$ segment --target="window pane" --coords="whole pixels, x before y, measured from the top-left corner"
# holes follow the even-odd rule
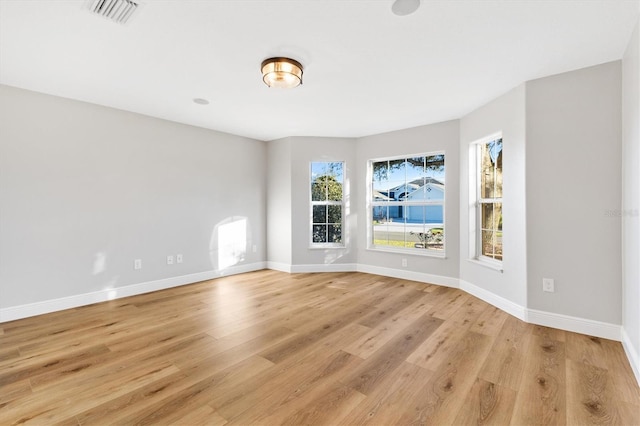
[[[429,230],[430,235],[428,237],[428,244],[429,244],[428,248],[434,250],[444,250],[444,227],[434,227]]]
[[[423,205],[410,205],[406,207],[406,213],[407,221],[415,226],[415,224],[419,225],[420,231],[424,230],[424,224],[426,223],[427,217],[426,215],[427,207]]]
[[[343,198],[343,163],[339,162],[332,162],[327,164],[327,169],[325,175],[325,179],[327,191],[327,199],[333,201],[341,201]]]
[[[386,224],[386,225],[382,231],[377,233],[377,234],[381,241],[375,243],[378,244],[385,245],[390,247],[399,248],[405,248],[405,230],[404,223],[400,221],[394,221]]]
[[[426,157],[426,170],[427,176],[433,179],[434,178],[443,182],[445,168],[444,157],[443,153],[438,155],[435,155]]]
[[[328,164],[327,162],[327,167],[326,174],[334,177],[337,182],[342,183],[344,179],[343,178],[343,163],[341,162],[329,162]]]
[[[426,177],[425,172],[425,157],[412,157],[405,160],[406,186],[403,193],[400,198],[407,200],[412,193],[424,186]]]
[[[388,215],[388,207],[384,206],[383,207],[377,206],[373,208],[372,216],[373,214],[372,232],[373,244],[377,246],[385,246],[389,244],[389,226],[390,224],[387,219]]]
[[[410,204],[404,207],[404,216],[408,223],[416,223],[428,225],[436,224],[441,225],[444,221],[444,207],[440,204],[434,204],[420,205]],[[413,201],[419,200],[417,198],[410,199]],[[417,194],[420,195],[420,189]]]
[[[407,171],[407,179],[408,183],[415,185],[415,189],[419,188],[425,184],[425,180],[427,176],[425,168],[425,157],[414,157],[406,159],[408,164]]]
[[[329,207],[328,205],[328,213],[327,222],[337,224],[342,222],[342,210],[341,206],[330,205]]]
[[[415,228],[407,233],[407,237],[408,247],[412,247],[433,250],[444,250],[444,232],[443,227],[435,227],[425,226],[423,229]]]
[[[388,191],[387,191],[389,187],[388,183],[389,167],[387,160],[380,162],[373,162],[371,166],[372,168],[372,201],[389,201]]]
[[[498,260],[502,260],[502,231],[488,231],[482,230],[482,255]]]
[[[312,241],[315,243],[326,243],[327,241],[327,226],[325,225],[313,225],[312,232]]]
[[[481,198],[502,198],[502,139],[501,139],[480,145],[481,189]]]
[[[382,222],[386,222],[388,217],[389,217],[388,206],[374,206],[372,209],[372,217],[374,225]]]
[[[341,225],[339,224],[336,224],[332,225],[328,225],[328,241],[332,243],[341,243],[342,241]]]
[[[372,192],[372,201],[377,202],[386,202],[390,200],[392,199],[388,196],[388,191],[379,190],[381,191],[379,191],[374,189]]]
[[[313,208],[313,223],[320,224],[326,223],[327,222],[327,218],[326,211],[327,206],[321,205],[314,205]]]
[[[343,163],[339,162],[312,162],[311,177],[312,175],[311,187],[312,201],[324,201],[328,200],[335,201],[341,201],[343,197]]]
[[[481,229],[490,230],[502,230],[502,203],[482,203]]]
[[[311,197],[312,201],[322,201],[326,200],[326,184],[323,178],[326,173],[326,163],[322,162],[311,162]]]
[[[421,243],[420,235],[424,230],[423,225],[413,223],[409,223],[400,219],[396,219],[391,222],[387,222],[380,224],[374,224],[373,231],[374,245],[383,247],[404,249],[409,248],[417,248],[421,249],[425,248]]]
[[[503,157],[502,152],[502,138],[489,144],[489,149],[490,155],[494,161],[495,168],[497,177],[494,183],[494,198],[502,198],[502,186],[503,178],[502,161]]]
[[[312,197],[312,201],[326,201],[327,197],[327,188],[325,179],[323,175],[317,177],[312,181],[311,190]]]
[[[481,217],[481,228],[488,230],[494,230],[495,229],[494,225],[495,223],[493,203],[483,203],[481,207],[482,216]]]
[[[495,250],[494,231],[488,231],[482,230],[482,255],[490,257],[495,259]]]
[[[335,177],[331,176],[327,176],[327,199],[331,201],[341,201],[343,198],[343,185],[341,182],[337,181]]]
[[[406,192],[406,185],[405,162],[403,158],[402,160],[395,160],[389,161],[389,178],[386,183],[386,187],[382,189],[385,190],[389,198],[395,201],[399,200]]]
[[[494,203],[494,229],[502,231],[502,203]]]
[[[405,234],[405,239],[408,247],[418,248],[423,249],[427,249],[426,242],[424,239],[424,228],[420,227],[416,227],[412,229],[410,227]]]

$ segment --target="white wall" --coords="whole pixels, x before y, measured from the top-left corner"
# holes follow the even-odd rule
[[[267,256],[271,268],[289,271],[292,260],[292,228],[291,224],[292,216],[291,204],[292,196],[292,188],[291,137],[267,142],[267,161],[269,165],[267,177],[267,237]]]
[[[0,85],[0,308],[14,307],[54,299],[108,291],[111,298],[126,286],[188,275],[192,283],[195,274],[234,271],[249,266],[262,267],[266,257],[265,204],[266,144],[245,138],[175,123],[99,106]],[[234,241],[220,239],[230,221],[238,232]],[[166,255],[184,254],[184,263],[167,266]],[[134,270],[133,263],[138,258],[143,260],[142,270]]]
[[[355,140],[347,138],[291,137],[291,147],[292,191],[291,222],[292,232],[292,260],[293,270],[315,270],[309,265],[322,265],[328,270],[345,270],[344,266],[349,265],[348,270],[355,270],[357,250],[356,229],[356,220],[359,214],[356,210],[354,201],[358,188],[362,186],[358,181],[354,182],[355,156]],[[345,244],[345,248],[310,248],[310,165],[312,161],[345,161],[344,182],[345,219],[343,236]]]
[[[532,81],[526,83],[526,172],[528,308],[611,324],[621,324],[621,218],[610,212],[619,210],[621,205],[621,63],[617,61]],[[543,277],[555,279],[555,293],[543,293],[541,284]]]
[[[446,258],[440,258],[402,253],[381,252],[368,249],[367,232],[367,212],[366,191],[360,191],[357,196],[358,225],[357,229],[358,247],[358,262],[360,270],[419,280],[426,280],[440,284],[457,286],[458,281],[459,237],[459,126],[458,119],[446,122],[360,138],[357,141],[357,172],[356,181],[360,187],[365,189],[368,163],[370,159],[441,151],[445,151],[445,230]],[[401,267],[402,258],[407,258],[407,268]]]
[[[621,61],[528,82],[458,120],[354,139],[291,137],[267,143],[0,85],[0,322],[3,309],[83,294],[115,290],[116,297],[135,284],[163,281],[168,285],[191,282],[223,272],[235,272],[265,266],[288,270],[359,270],[461,287],[509,311],[516,307],[623,326],[623,341],[638,374],[640,274],[640,227],[638,213],[640,195],[640,135],[638,114],[638,26]],[[445,150],[446,156],[446,259],[367,250],[366,176],[368,159]],[[497,131],[504,132],[504,188],[504,273],[468,261],[469,230],[468,181],[469,143]],[[309,161],[343,161],[347,163],[347,248],[336,250],[309,250]],[[220,245],[220,235],[245,223],[243,240]],[[541,277],[556,278],[556,293],[541,292]],[[166,266],[166,255],[183,253],[185,263]],[[133,271],[135,258],[143,259],[143,270]],[[620,190],[624,178],[624,198]]]
[[[460,128],[460,274],[463,288],[468,285],[479,287],[481,292],[487,291],[494,295],[514,303],[521,308],[526,306],[527,267],[526,252],[527,235],[526,230],[525,169],[525,87],[521,85],[461,119]],[[502,272],[470,260],[470,245],[475,243],[471,223],[473,218],[475,206],[470,203],[470,178],[469,174],[470,154],[470,144],[482,138],[498,132],[503,132],[503,244],[504,255]],[[510,313],[523,317],[517,310]],[[508,306],[501,307],[508,310]],[[475,291],[471,286],[470,291]]]
[[[640,23],[637,23],[633,34],[624,55],[622,63],[622,108],[623,198],[621,213],[622,217],[623,261],[623,293],[622,308],[623,342],[634,367],[636,377],[640,383],[640,217],[639,213],[640,209],[640,105]]]

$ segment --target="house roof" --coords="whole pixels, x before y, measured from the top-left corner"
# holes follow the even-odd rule
[[[404,187],[415,189],[419,188],[422,183],[414,183],[417,181],[413,181],[408,183],[399,185],[388,190],[389,192],[394,191],[394,192],[401,188],[406,188]]]
[[[384,194],[379,191],[375,190],[373,190],[373,199],[376,200],[388,201],[393,200],[393,199]]]
[[[444,182],[440,180],[430,177],[426,177],[428,178],[421,178],[414,180],[409,183],[414,184],[420,187],[425,184],[429,184],[430,183],[440,185],[444,185]]]
[[[439,191],[440,192],[444,192],[444,186],[445,185],[432,183],[430,182],[423,186],[426,188],[433,188]],[[413,191],[406,196],[406,198],[411,198],[414,194],[423,193],[423,187],[421,187]]]

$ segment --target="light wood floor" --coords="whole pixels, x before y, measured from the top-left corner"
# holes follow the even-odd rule
[[[299,274],[259,271],[41,316],[0,324],[0,424],[76,425],[137,424],[331,425],[458,424],[640,425],[640,392],[620,343],[527,324],[459,290],[360,273]]]

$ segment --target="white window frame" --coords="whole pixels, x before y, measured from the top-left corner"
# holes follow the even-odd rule
[[[446,256],[447,239],[446,224],[446,176],[445,179],[445,188],[442,200],[430,201],[395,201],[373,202],[373,164],[377,162],[397,160],[405,158],[426,157],[437,155],[443,155],[445,159],[445,176],[446,174],[446,152],[442,150],[438,151],[427,152],[370,159],[367,165],[367,249],[374,251],[400,253],[430,257],[445,258]],[[374,245],[373,214],[373,208],[377,206],[401,206],[404,208],[412,206],[428,206],[431,205],[437,205],[442,206],[442,226],[444,233],[444,237],[442,242],[443,246],[442,250],[406,247],[407,248],[378,245]]]
[[[470,195],[470,203],[473,207],[470,218],[473,225],[470,234],[472,237],[469,242],[470,248],[470,256],[471,260],[476,261],[484,265],[502,272],[504,256],[504,251],[502,260],[496,259],[482,254],[482,208],[484,204],[493,204],[498,203],[502,204],[504,212],[503,197],[491,198],[482,198],[481,186],[482,182],[480,174],[482,170],[481,146],[499,139],[503,139],[503,150],[504,148],[504,141],[502,132],[498,132],[472,142],[470,146]],[[504,171],[504,156],[503,158],[503,169]]]
[[[311,161],[309,164],[309,178],[308,182],[309,198],[308,196],[310,206],[309,211],[309,247],[313,249],[344,248],[345,246],[346,235],[345,222],[345,201],[346,161],[324,161]],[[313,165],[318,163],[340,163],[342,166],[342,199],[339,201],[334,200],[314,201],[312,196],[313,174]],[[341,242],[313,242],[313,230],[314,228],[313,213],[314,206],[320,206],[339,206],[341,213]],[[324,223],[328,225],[329,221]]]

